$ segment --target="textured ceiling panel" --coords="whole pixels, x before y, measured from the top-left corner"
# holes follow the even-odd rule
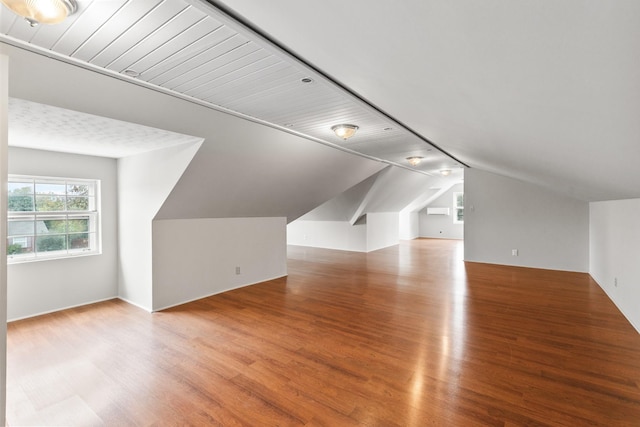
[[[78,112],[18,99],[12,98],[9,101],[9,143],[13,146],[117,158],[134,155],[158,149],[182,144],[199,142],[201,138],[176,133],[93,115]]]
[[[118,77],[156,86],[162,90],[218,108],[239,113],[333,146],[352,151],[407,168],[406,156],[418,155],[430,160],[414,169],[427,173],[440,168],[457,166],[456,162],[401,126],[364,103],[231,19],[204,1],[194,0],[80,0],[78,11],[63,23],[56,25],[43,25],[33,28],[3,8],[0,23],[0,40],[41,52],[58,54],[61,58],[82,66],[101,68],[110,73],[125,73]],[[344,142],[333,134],[330,127],[340,123],[357,124],[360,129],[353,138]],[[303,83],[302,78],[311,78],[311,83]]]

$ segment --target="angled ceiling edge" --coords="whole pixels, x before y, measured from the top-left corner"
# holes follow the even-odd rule
[[[442,167],[459,168],[465,166],[404,126],[273,43],[208,2],[197,0],[160,0],[148,3],[114,0],[109,2],[90,1],[81,3],[78,11],[62,24],[32,28],[10,14],[4,14],[0,24],[0,43],[4,43],[175,97],[284,131],[333,148],[430,176]],[[356,123],[360,128],[355,136],[342,142],[331,132],[331,126],[339,123]],[[414,167],[407,165],[406,157],[423,156],[423,164]]]

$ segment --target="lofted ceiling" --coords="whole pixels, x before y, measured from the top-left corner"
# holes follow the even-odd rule
[[[596,0],[539,1],[487,0],[410,0],[398,2],[365,0],[306,2],[296,0],[210,0],[271,39],[470,166],[540,185],[588,201],[640,197],[640,78],[640,2],[633,0],[606,1]]]
[[[640,197],[640,140],[640,79],[636,78],[640,62],[640,1],[569,0],[562,2],[531,2],[495,0],[372,2],[366,0],[307,2],[292,0],[108,0],[79,0],[79,10],[61,25],[32,27],[0,7],[0,41],[230,113],[340,149],[435,176],[441,168],[457,168],[463,164],[540,185],[576,198],[591,201]],[[330,132],[331,125],[345,122],[360,125],[360,131],[349,141],[341,141]],[[407,165],[405,158],[418,155],[426,160],[415,169]]]
[[[78,11],[61,24],[32,26],[4,8],[0,9],[0,41],[166,93],[206,106],[228,112],[350,152],[429,175],[438,174],[441,169],[462,168],[462,164],[426,140],[338,86],[321,74],[282,51],[206,2],[198,0],[78,0]],[[330,127],[342,123],[356,124],[360,128],[354,137],[344,142],[334,135]],[[415,167],[408,165],[406,157],[423,156],[423,162]]]

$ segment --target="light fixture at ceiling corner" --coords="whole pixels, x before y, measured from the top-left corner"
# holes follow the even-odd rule
[[[346,140],[355,135],[356,131],[360,128],[358,126],[351,124],[338,124],[331,128],[336,135],[344,140]]]
[[[450,175],[452,171],[449,169],[441,169],[440,172],[443,176],[448,176]]]
[[[420,164],[423,158],[424,157],[418,156],[414,156],[410,157],[407,157],[406,159],[410,165],[415,167],[416,166]]]
[[[13,12],[22,17],[33,27],[40,23],[45,24],[55,24],[63,21],[77,10],[77,4],[75,0],[0,0],[0,2]]]

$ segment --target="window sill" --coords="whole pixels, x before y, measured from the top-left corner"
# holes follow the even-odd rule
[[[45,255],[30,257],[15,257],[7,256],[7,265],[23,264],[28,263],[46,261],[53,261],[69,259],[81,258],[90,256],[101,255],[101,251],[96,250],[94,251],[85,251],[76,253],[60,255]]]

